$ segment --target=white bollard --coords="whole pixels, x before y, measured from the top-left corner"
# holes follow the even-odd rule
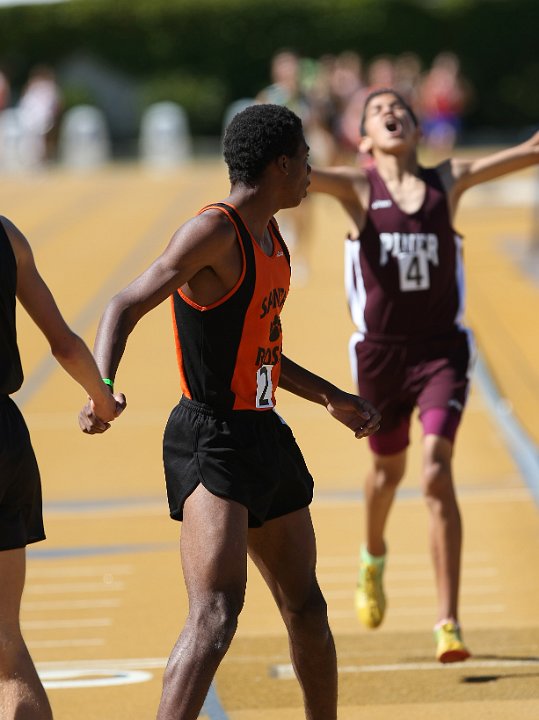
[[[69,167],[81,169],[89,169],[99,167],[109,160],[111,152],[108,128],[103,114],[98,108],[88,105],[81,105],[70,109],[66,113],[61,124],[59,137],[60,157],[63,163]]]
[[[43,138],[36,133],[31,131],[21,120],[21,116],[18,108],[7,108],[0,113],[0,168],[8,172],[13,172],[37,168],[41,165],[43,158]]]
[[[242,98],[232,102],[226,109],[223,117],[222,128],[222,136],[224,137],[225,132],[228,125],[234,116],[248,107],[256,103],[256,100],[251,98]]]
[[[141,122],[139,145],[141,159],[144,164],[154,168],[171,168],[186,163],[192,156],[192,145],[186,111],[179,105],[172,102],[160,102],[150,106],[145,110]]]

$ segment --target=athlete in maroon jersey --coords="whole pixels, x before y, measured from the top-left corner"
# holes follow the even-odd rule
[[[299,118],[285,107],[257,104],[236,115],[227,129],[223,147],[232,185],[226,201],[209,206],[177,231],[165,251],[141,276],[111,301],[99,325],[95,354],[105,377],[114,378],[130,331],[144,314],[172,295],[174,328],[183,396],[171,414],[165,432],[163,453],[171,517],[183,521],[181,540],[182,565],[189,599],[189,616],[166,667],[158,720],[185,720],[197,717],[214,675],[232,640],[244,599],[248,552],[272,591],[288,630],[293,662],[303,690],[306,716],[314,720],[337,720],[337,669],[334,644],[327,619],[325,602],[315,577],[316,545],[308,506],[312,498],[313,482],[290,429],[273,409],[277,385],[323,406],[359,438],[376,431],[380,414],[360,398],[342,391],[283,356],[280,312],[288,291],[290,276],[289,255],[272,216],[280,209],[299,205],[309,183],[308,151]],[[88,406],[81,414],[81,421],[89,434],[103,430]]]
[[[328,193],[339,200],[353,224],[346,243],[345,282],[350,310],[357,329],[350,342],[351,361],[360,392],[383,413],[380,431],[368,439],[374,460],[366,481],[366,541],[362,548],[355,607],[362,622],[371,629],[381,625],[386,605],[382,582],[386,550],[384,534],[390,508],[404,474],[411,412],[417,406],[424,433],[422,486],[431,518],[430,544],[435,568],[439,607],[435,633],[437,643],[436,656],[442,662],[453,662],[470,657],[460,635],[458,608],[461,544],[461,522],[452,476],[453,443],[466,401],[473,350],[471,334],[462,326],[463,304],[462,240],[453,228],[453,218],[461,195],[467,188],[539,162],[539,132],[522,144],[477,160],[450,159],[429,170],[420,166],[416,155],[420,132],[413,110],[391,89],[379,89],[367,97],[363,113],[360,150],[372,156],[367,168],[333,168],[313,170],[310,190]]]

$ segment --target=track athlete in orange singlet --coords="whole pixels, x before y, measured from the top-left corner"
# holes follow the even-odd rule
[[[169,659],[157,720],[196,720],[214,675],[231,642],[244,601],[247,553],[253,559],[273,594],[289,633],[292,661],[304,695],[306,719],[335,720],[337,713],[337,670],[334,644],[327,618],[326,605],[317,582],[315,538],[308,507],[312,499],[313,481],[290,429],[274,410],[277,386],[322,405],[360,439],[377,430],[380,415],[364,400],[341,390],[283,356],[280,311],[288,293],[291,272],[288,252],[273,216],[280,209],[298,205],[306,193],[311,171],[300,119],[287,108],[270,104],[251,106],[233,118],[224,137],[224,153],[231,182],[230,195],[222,202],[209,205],[177,231],[165,251],[143,274],[109,303],[99,326],[95,350],[101,370],[109,379],[115,376],[128,336],[140,318],[170,296],[183,396],[171,414],[164,435],[164,465],[171,516],[182,520],[181,557],[189,601],[189,616]],[[81,412],[81,424],[90,434],[104,429],[88,407]]]
[[[87,346],[66,324],[48,287],[37,270],[29,243],[16,226],[4,217],[0,217],[0,717],[4,720],[51,720],[51,708],[21,633],[19,614],[25,580],[26,546],[44,539],[40,474],[25,421],[10,395],[18,391],[23,382],[23,371],[17,343],[16,318],[16,302],[20,302],[50,343],[52,353],[62,366],[93,398],[92,409],[106,427],[121,409],[102,380],[94,360]]]
[[[366,169],[346,167],[313,170],[311,190],[328,193],[338,199],[354,226],[346,242],[346,288],[350,310],[357,329],[350,341],[351,363],[361,394],[379,408],[383,416],[380,431],[369,438],[373,464],[366,481],[366,543],[362,546],[356,606],[361,623],[376,629],[383,620],[386,602],[382,582],[386,550],[384,531],[397,488],[404,475],[411,413],[417,405],[424,432],[422,486],[430,516],[430,541],[438,594],[438,618],[435,626],[436,656],[442,662],[454,662],[470,657],[460,633],[458,609],[461,545],[461,520],[453,483],[452,460],[455,437],[467,397],[473,349],[471,334],[462,324],[464,291],[461,250],[462,240],[452,227],[459,199],[466,189],[539,162],[539,132],[525,143],[477,160],[450,159],[433,168],[420,167],[416,155],[420,132],[413,110],[392,89],[380,89],[368,95],[363,112],[360,150],[373,158]]]

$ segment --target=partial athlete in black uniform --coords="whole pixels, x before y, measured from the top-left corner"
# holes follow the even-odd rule
[[[0,217],[0,674],[0,713],[2,720],[15,720],[23,717],[29,720],[52,720],[51,707],[22,636],[20,626],[20,605],[25,579],[25,549],[27,545],[44,539],[40,475],[27,427],[20,411],[11,397],[23,384],[23,372],[17,343],[16,320],[17,298],[50,342],[52,353],[63,366],[87,391],[103,426],[115,417],[120,408],[100,376],[92,355],[82,340],[70,330],[63,319],[47,286],[37,271],[29,244],[20,231],[7,219]]]
[[[26,424],[18,408],[9,396],[22,386],[23,374],[17,343],[15,315],[17,276],[17,265],[11,244],[2,224],[0,223],[0,433],[0,550],[20,548],[45,538],[42,516],[42,504],[40,475]]]

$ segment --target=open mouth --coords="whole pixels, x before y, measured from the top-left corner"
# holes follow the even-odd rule
[[[385,126],[388,131],[393,133],[400,129],[400,124],[393,118],[388,118],[385,123]]]

